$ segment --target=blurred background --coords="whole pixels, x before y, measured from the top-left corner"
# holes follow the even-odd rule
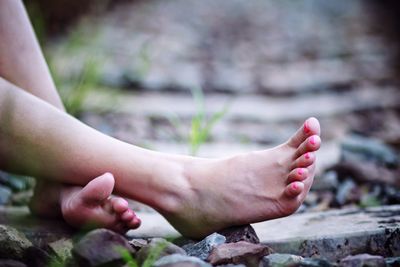
[[[354,206],[366,207],[389,204],[400,204],[400,175],[399,160],[400,138],[399,43],[400,4],[394,0],[371,1],[353,0],[326,1],[322,0],[275,1],[255,0],[212,0],[72,1],[30,0],[25,3],[58,89],[69,112],[87,124],[107,134],[136,145],[160,151],[210,157],[228,156],[236,153],[271,147],[283,142],[310,116],[316,116],[321,122],[323,144],[320,151],[315,185],[299,212]],[[23,205],[31,194],[31,179],[0,173],[0,184],[2,204]]]

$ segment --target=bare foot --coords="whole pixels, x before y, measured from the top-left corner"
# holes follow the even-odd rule
[[[45,184],[44,182],[40,182],[30,205],[32,212],[44,217],[55,217],[61,215],[69,225],[79,228],[92,228],[101,227],[110,229],[118,232],[123,233],[130,229],[135,229],[139,227],[141,222],[134,212],[129,208],[126,200],[119,197],[110,197],[114,187],[114,178],[112,174],[107,173],[94,179],[84,187],[74,186],[66,186],[54,183],[50,184]]]
[[[316,158],[315,151],[319,149],[321,143],[320,134],[320,126],[318,120],[310,117],[304,124],[287,142],[274,148],[262,151],[258,151],[239,155],[225,159],[195,159],[187,163],[186,174],[190,190],[183,193],[181,205],[173,211],[161,212],[174,227],[183,235],[194,238],[199,238],[218,230],[231,226],[258,222],[290,215],[297,210],[305,198],[312,184],[315,173],[315,162]]]

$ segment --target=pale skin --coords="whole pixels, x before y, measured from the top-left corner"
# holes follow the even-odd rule
[[[321,145],[319,121],[310,117],[288,141],[272,149],[251,152],[218,159],[208,159],[161,153],[137,147],[102,134],[70,116],[58,108],[54,103],[60,102],[43,58],[38,56],[35,67],[42,66],[42,71],[47,72],[45,81],[38,81],[37,74],[25,64],[26,71],[22,71],[18,78],[12,77],[13,71],[8,70],[15,58],[4,52],[4,42],[0,42],[0,116],[0,168],[7,170],[39,177],[44,180],[84,187],[70,187],[75,195],[97,181],[92,177],[99,177],[104,180],[99,186],[102,197],[110,195],[113,187],[107,184],[110,180],[117,194],[142,202],[155,208],[183,235],[194,238],[201,238],[208,234],[226,227],[262,221],[290,215],[301,205],[312,184],[315,172],[316,152]],[[86,208],[90,212],[95,208],[103,215],[109,209],[95,201],[93,205],[71,205],[68,222],[79,227],[82,214],[79,208]],[[11,6],[16,5],[14,0],[0,1],[0,39],[4,32],[3,23],[9,20],[15,19],[16,14],[7,19],[2,5]],[[69,188],[52,191],[60,201],[53,204],[59,205],[62,213],[67,197],[63,198],[63,190],[67,196]],[[119,214],[118,220],[102,225],[112,229],[123,222],[124,226],[119,228],[130,228]],[[26,53],[25,61],[32,52],[32,48],[17,47],[14,57],[20,57],[22,53]],[[14,34],[22,30],[14,29]],[[100,216],[100,225],[104,217]],[[92,196],[89,191],[85,196]],[[53,93],[43,93],[47,90]]]

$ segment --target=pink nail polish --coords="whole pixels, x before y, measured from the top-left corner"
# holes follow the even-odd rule
[[[302,176],[303,172],[303,169],[301,168],[300,167],[297,171],[298,175],[301,176]]]
[[[293,183],[292,186],[293,189],[296,190],[297,190],[298,187],[296,183]]]
[[[316,143],[316,139],[313,135],[310,139],[310,143],[313,145],[317,144]]]
[[[306,122],[305,121],[303,129],[305,133],[309,133],[310,131],[309,126],[308,128],[308,123]]]
[[[310,159],[310,153],[307,152],[305,155],[305,157],[306,159]]]

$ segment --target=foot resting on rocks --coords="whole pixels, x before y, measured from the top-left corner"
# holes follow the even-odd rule
[[[160,211],[173,226],[183,235],[194,238],[201,238],[213,232],[235,225],[241,225],[258,222],[290,215],[296,211],[304,200],[313,182],[315,171],[316,152],[321,145],[320,132],[320,126],[318,120],[310,117],[297,132],[286,142],[271,149],[246,153],[223,159],[203,159],[193,158],[186,163],[185,174],[189,190],[183,190],[180,203],[173,211]]]
[[[61,186],[58,184],[45,183],[42,181],[38,183],[34,196],[31,201],[30,206],[32,212],[38,215],[48,217],[55,217],[61,214],[65,221],[72,226],[79,228],[93,228],[100,227],[110,229],[120,233],[124,233],[130,229],[137,229],[142,222],[128,206],[128,202],[124,198],[111,196],[115,182],[112,174],[106,173],[90,181],[85,187],[75,186]]]

